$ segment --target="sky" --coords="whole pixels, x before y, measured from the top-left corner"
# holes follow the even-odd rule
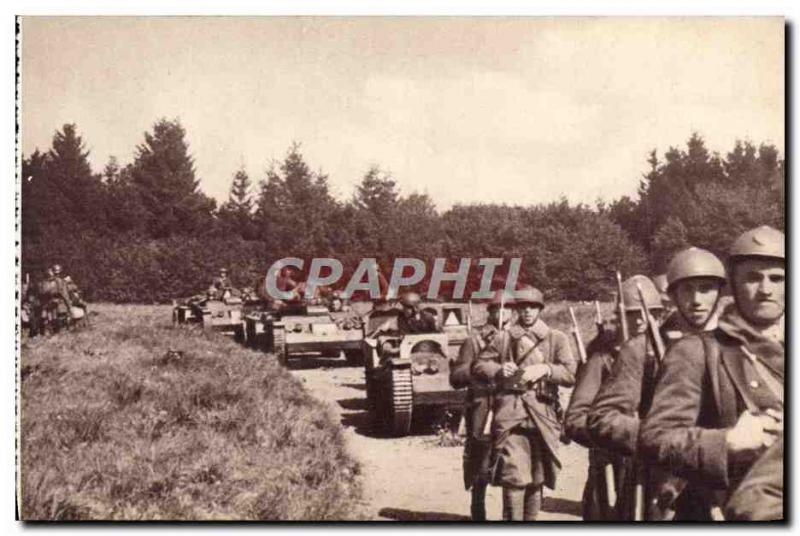
[[[728,152],[737,139],[773,143],[784,153],[784,24],[782,18],[448,18],[193,17],[189,18],[26,17],[21,30],[21,146],[24,155],[49,148],[54,132],[66,123],[76,123],[98,173],[113,154],[123,165],[133,160],[136,147],[159,118],[178,119],[184,125],[202,191],[224,202],[235,170],[243,167],[255,182],[263,178],[271,161],[281,159],[296,140],[309,166],[328,174],[334,196],[346,200],[372,164],[392,174],[402,193],[427,192],[441,210],[460,202],[541,203],[564,197],[575,203],[635,194],[649,151],[684,145],[692,132],[699,132],[713,151]]]

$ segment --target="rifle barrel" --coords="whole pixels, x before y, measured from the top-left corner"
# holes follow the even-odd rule
[[[618,290],[618,309],[619,321],[623,342],[628,340],[630,335],[627,320],[624,300],[622,280],[620,272],[617,270],[616,275]]]

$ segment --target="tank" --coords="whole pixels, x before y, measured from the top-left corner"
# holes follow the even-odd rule
[[[199,323],[204,330],[214,330],[233,334],[237,340],[244,340],[245,332],[242,298],[227,294],[218,299],[214,299],[202,295],[193,297],[180,303],[176,303],[173,308],[173,324],[182,324]]]
[[[457,356],[460,346],[468,336],[468,305],[459,303],[429,303],[419,308],[435,315],[437,331],[430,333],[402,333],[396,323],[400,315],[400,310],[376,310],[369,318],[367,330],[371,335],[366,337],[362,344],[367,397],[375,427],[387,435],[404,436],[410,433],[415,408],[428,407],[461,408],[463,401],[463,393],[452,388],[449,381],[449,362]]]
[[[314,353],[329,357],[337,357],[343,353],[348,362],[353,365],[361,365],[362,350],[361,343],[364,337],[363,323],[360,317],[348,311],[331,312],[327,306],[313,303],[298,302],[296,303],[283,303],[281,307],[249,314],[245,318],[245,339],[249,345],[274,354],[283,365],[287,366],[291,358],[301,358],[306,354]]]

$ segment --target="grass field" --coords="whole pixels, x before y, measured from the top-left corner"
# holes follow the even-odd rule
[[[248,350],[222,335],[206,335],[196,329],[170,327],[170,307],[97,305],[91,327],[26,342],[21,351],[21,513],[24,520],[129,519],[204,519],[325,520],[350,518],[360,495],[360,467],[347,453],[338,424],[333,422],[326,406],[312,399],[295,379],[268,356]]]

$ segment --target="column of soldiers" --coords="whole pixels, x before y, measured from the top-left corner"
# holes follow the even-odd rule
[[[464,481],[472,500],[472,519],[486,520],[485,497],[487,485],[502,486],[504,520],[535,520],[541,507],[543,486],[553,489],[560,464],[557,453],[562,424],[564,437],[589,448],[589,465],[582,506],[585,521],[743,520],[783,519],[783,419],[785,275],[784,234],[766,225],[743,233],[732,243],[726,265],[709,251],[693,247],[680,252],[669,262],[664,289],[640,274],[619,283],[616,330],[606,326],[586,348],[587,361],[578,367],[565,334],[547,326],[539,317],[545,305],[540,291],[526,287],[511,300],[499,294],[489,303],[489,323],[471,333],[451,367],[450,381],[456,388],[467,387],[465,413],[467,436],[464,454]],[[558,403],[558,388],[576,385],[567,412],[562,417]],[[508,308],[517,313],[511,321]],[[722,297],[726,289],[733,298]]]

